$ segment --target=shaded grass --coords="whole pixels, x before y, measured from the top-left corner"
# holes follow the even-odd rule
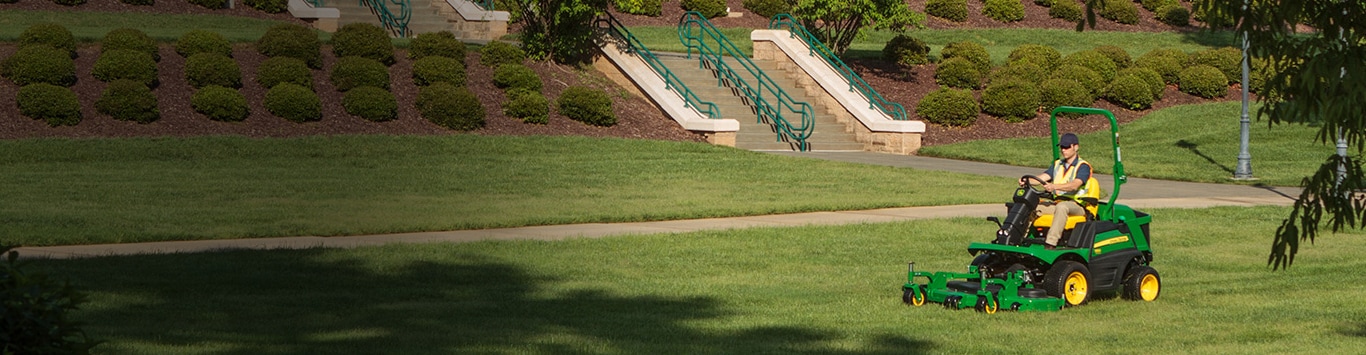
[[[8,244],[47,245],[317,235],[324,236],[487,228],[569,223],[641,221],[910,206],[997,202],[1014,187],[1006,179],[777,156],[705,144],[575,137],[495,137],[456,135],[428,137],[356,136],[267,139],[224,137],[71,140],[43,139],[0,141],[0,197],[0,233]],[[942,186],[957,186],[961,193],[942,194]]]
[[[1366,345],[1360,334],[1366,314],[1358,305],[1366,291],[1343,277],[1366,264],[1359,256],[1366,248],[1362,233],[1320,236],[1318,246],[1303,250],[1290,270],[1273,272],[1264,266],[1271,232],[1288,210],[1282,207],[1230,208],[1192,210],[1152,209],[1155,266],[1164,280],[1161,298],[1151,303],[1099,298],[1084,306],[1051,313],[1000,313],[993,315],[902,305],[899,298],[907,260],[926,270],[961,270],[972,257],[962,251],[967,242],[991,240],[993,224],[975,218],[799,228],[769,228],[544,242],[530,241],[390,246],[347,250],[250,251],[35,262],[39,268],[69,276],[93,301],[74,315],[93,336],[109,341],[96,350],[109,354],[174,353],[791,353],[879,354],[956,353],[1039,353],[1056,346],[1045,334],[1064,332],[1069,350],[1081,353],[1351,353]]]
[[[1236,168],[1239,149],[1239,132],[1240,102],[1225,102],[1172,107],[1156,111],[1120,128],[1122,155],[1128,176],[1171,180],[1228,183]],[[1335,150],[1334,146],[1320,143],[1315,139],[1318,128],[1304,125],[1284,125],[1268,126],[1266,121],[1256,121],[1253,107],[1254,121],[1250,128],[1249,148],[1253,176],[1259,179],[1252,183],[1279,186],[1298,186],[1302,178],[1316,170]],[[921,148],[920,155],[982,161],[1015,165],[1044,167],[1052,162],[1049,137],[1034,137],[976,141]],[[1080,135],[1083,149],[1080,154],[1098,170],[1107,174],[1113,171],[1113,155],[1108,130]]]

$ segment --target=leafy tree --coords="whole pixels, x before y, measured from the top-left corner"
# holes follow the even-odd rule
[[[911,10],[903,0],[801,0],[793,10],[794,16],[820,40],[838,54],[842,54],[855,39],[860,35],[862,30],[871,26],[875,29],[889,29],[900,30],[908,27],[921,28],[925,20],[925,15]]]
[[[1366,228],[1366,196],[1358,193],[1366,188],[1366,176],[1363,172],[1361,152],[1366,151],[1366,118],[1360,114],[1366,111],[1366,39],[1366,2],[1334,0],[1275,1],[1253,0],[1245,9],[1242,0],[1197,0],[1197,7],[1213,15],[1230,15],[1238,24],[1237,31],[1247,34],[1251,55],[1266,60],[1274,76],[1261,87],[1252,88],[1263,103],[1257,114],[1272,123],[1316,123],[1320,129],[1316,138],[1321,144],[1343,139],[1357,150],[1355,155],[1330,155],[1312,176],[1304,178],[1304,189],[1289,215],[1276,232],[1268,262],[1275,269],[1290,267],[1302,240],[1313,241],[1322,222],[1335,232],[1347,227]],[[1307,33],[1294,30],[1299,23],[1317,29]]]
[[[592,39],[596,16],[607,10],[608,0],[510,0],[511,5],[516,7],[516,13],[520,14],[518,21],[524,25],[521,38],[523,46],[532,59],[546,59],[566,63],[585,60],[597,44]]]

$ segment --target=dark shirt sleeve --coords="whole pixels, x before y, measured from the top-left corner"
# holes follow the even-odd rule
[[[1081,164],[1076,168],[1078,169],[1074,179],[1080,179],[1083,183],[1083,188],[1086,181],[1090,178],[1092,173],[1090,164]]]

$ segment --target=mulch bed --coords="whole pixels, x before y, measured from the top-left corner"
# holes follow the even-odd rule
[[[271,115],[262,105],[265,89],[255,82],[255,68],[265,59],[248,44],[237,44],[233,51],[244,76],[241,91],[248,100],[252,114],[244,121],[235,123],[214,122],[190,109],[189,99],[193,91],[184,77],[184,60],[167,44],[161,45],[160,84],[154,91],[158,98],[161,119],[148,125],[119,121],[95,111],[93,103],[98,99],[106,84],[91,77],[90,69],[99,52],[97,44],[83,44],[77,52],[78,83],[71,88],[82,100],[83,121],[77,126],[55,127],[20,115],[14,101],[18,87],[6,80],[0,80],[0,139],[43,137],[132,137],[230,135],[265,137],[353,134],[432,135],[458,134],[420,118],[414,105],[418,90],[411,80],[411,61],[398,49],[399,62],[390,67],[391,85],[399,105],[399,119],[387,122],[372,122],[345,113],[340,104],[342,93],[336,91],[327,78],[336,59],[325,45],[323,68],[314,72],[315,89],[323,105],[322,121],[299,124]],[[471,133],[490,135],[571,135],[688,141],[701,141],[701,137],[682,129],[647,100],[633,96],[594,71],[547,63],[530,63],[530,67],[541,75],[545,86],[542,92],[553,101],[567,87],[580,84],[608,91],[619,121],[613,127],[595,127],[571,120],[552,109],[549,124],[528,124],[502,114],[500,103],[507,101],[502,92],[492,84],[492,69],[478,64],[478,53],[471,52],[466,59],[468,87],[476,94],[487,113],[485,126]],[[933,64],[907,70],[877,60],[853,60],[848,63],[887,99],[903,104],[911,115],[922,96],[938,88],[933,79]],[[239,5],[236,9],[210,10],[181,1],[159,1],[152,7],[126,5],[115,0],[93,0],[73,8],[40,0],[23,0],[14,4],[0,4],[0,10],[93,11],[229,15],[303,23],[285,14],[268,14]],[[929,123],[923,139],[926,146],[973,140],[1046,135],[1049,130],[1047,116],[1043,114],[1022,123],[1009,123],[982,113],[970,127],[946,127]],[[1025,0],[1026,20],[1007,24],[981,16],[981,2],[969,1],[969,20],[959,24],[932,17],[926,25],[931,28],[1073,28],[1075,24],[1047,17],[1047,9]],[[664,0],[660,17],[613,13],[626,26],[674,26],[683,13],[679,0]],[[712,19],[717,27],[767,28],[768,19],[744,10],[741,0],[727,0],[729,7],[741,16]],[[1154,21],[1151,14],[1141,8],[1139,25],[1123,25],[1101,19],[1096,29],[1115,31],[1195,31],[1194,27],[1176,28]],[[1061,124],[1066,131],[1087,132],[1107,128],[1105,119],[1098,117],[1064,120]],[[1156,103],[1152,109],[1212,101],[1188,95],[1169,87],[1164,98]],[[1113,111],[1121,122],[1129,122],[1149,112],[1121,109],[1101,100],[1095,105]],[[0,58],[14,53],[14,44],[0,44]],[[924,9],[924,0],[909,0],[912,9]],[[1229,96],[1215,100],[1236,99],[1236,90],[1231,87]]]

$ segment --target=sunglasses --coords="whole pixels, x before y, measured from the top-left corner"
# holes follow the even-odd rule
[[[1062,149],[1069,149],[1073,147],[1075,145],[1060,145],[1058,146]]]

